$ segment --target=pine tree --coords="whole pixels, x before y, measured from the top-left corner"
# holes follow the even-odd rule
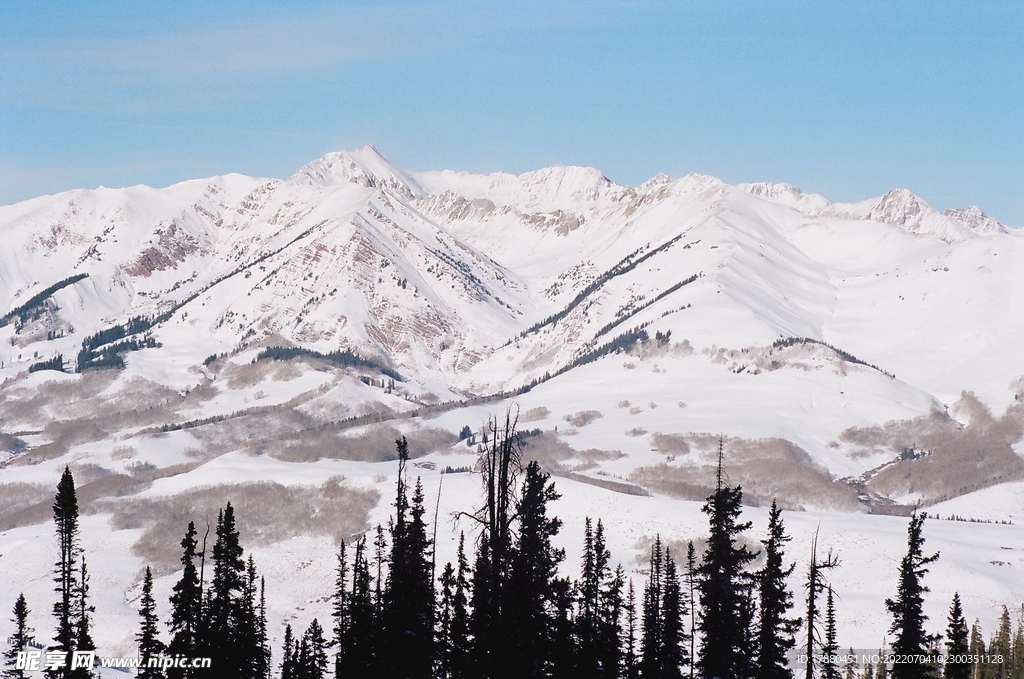
[[[59,556],[54,569],[55,592],[59,595],[53,607],[53,613],[57,623],[53,649],[67,653],[66,666],[60,670],[48,672],[48,676],[67,678],[71,676],[71,660],[73,651],[77,648],[76,644],[78,633],[75,615],[76,596],[79,592],[78,581],[78,560],[81,551],[79,543],[79,512],[74,481],[70,469],[66,466],[57,488],[53,509],[58,541]]]
[[[636,648],[636,623],[637,617],[635,592],[632,579],[629,580],[625,609],[626,613],[625,647],[623,657],[623,676],[627,679],[639,679],[639,669]]]
[[[600,664],[597,649],[599,642],[597,636],[598,601],[601,575],[598,570],[593,528],[591,518],[586,516],[584,527],[584,545],[581,568],[581,578],[576,587],[578,600],[575,630],[578,660],[577,672],[581,676],[597,676],[600,670]]]
[[[471,654],[471,646],[469,636],[469,615],[468,605],[470,581],[470,570],[464,547],[464,534],[460,532],[452,606],[452,613],[450,631],[450,652],[449,656],[450,672],[450,679],[469,679],[471,672],[470,658]]]
[[[649,568],[649,577],[643,596],[642,611],[643,629],[641,643],[640,674],[645,678],[658,676],[662,662],[661,653],[663,646],[663,617],[662,608],[664,569],[662,546],[659,533],[652,547]]]
[[[795,635],[801,623],[801,619],[787,617],[793,606],[793,597],[786,583],[795,568],[795,563],[786,568],[783,564],[785,544],[791,540],[785,532],[780,510],[773,499],[769,514],[768,535],[764,543],[765,563],[757,577],[759,589],[758,656],[756,679],[792,679],[793,675],[788,663],[787,654],[795,645]]]
[[[146,679],[159,679],[165,676],[163,672],[159,667],[150,667],[150,659],[158,659],[165,650],[165,645],[159,640],[158,617],[156,611],[156,603],[152,595],[153,579],[151,568],[147,566],[144,577],[140,602],[140,611],[141,623],[139,633],[135,636],[139,646],[139,657],[141,661],[138,677]]]
[[[207,623],[209,651],[212,657],[217,659],[216,673],[224,679],[241,679],[245,674],[244,659],[247,648],[237,642],[240,633],[239,622],[244,619],[243,594],[246,586],[245,575],[246,568],[232,505],[229,501],[219,514],[216,530],[216,541],[212,553],[214,572],[210,590],[207,595]]]
[[[86,561],[83,555],[80,564],[80,570],[76,589],[73,614],[75,627],[75,649],[82,651],[95,651],[95,645],[91,635],[91,615],[95,610],[89,601],[89,578]],[[90,668],[80,667],[71,670],[69,677],[73,679],[91,679],[93,673]]]
[[[986,647],[980,621],[976,619],[971,628],[969,647],[969,653],[971,656],[982,655],[986,654]],[[978,663],[972,666],[971,679],[982,679],[986,674],[982,671],[986,668]]]
[[[30,611],[23,592],[16,601],[13,611],[14,616],[11,620],[15,628],[14,634],[8,639],[10,645],[3,655],[5,668],[0,674],[4,679],[23,679],[27,676],[24,670],[15,669],[19,652],[25,651],[35,640],[33,634],[34,630],[28,626],[27,618]]]
[[[703,637],[698,669],[703,679],[740,679],[742,663],[753,655],[743,642],[750,632],[743,619],[743,595],[750,577],[743,570],[757,556],[739,543],[739,535],[751,527],[749,522],[739,523],[742,507],[742,489],[738,486],[734,488],[724,485],[722,468],[723,444],[720,440],[716,489],[701,510],[709,516],[710,532],[707,548],[698,571],[700,577],[698,586],[702,611],[699,627]]]
[[[451,624],[453,609],[455,581],[455,569],[449,561],[444,568],[440,580],[440,600],[435,637],[436,667],[435,672],[438,679],[448,679],[451,675]]]
[[[832,587],[828,585],[826,599],[825,626],[825,639],[822,649],[822,679],[840,679],[841,674],[838,661],[839,649],[837,641],[837,632],[833,591]]]
[[[259,612],[257,633],[258,647],[260,652],[255,675],[257,679],[270,679],[272,663],[272,653],[269,642],[266,609],[265,580],[261,575],[260,582],[260,595]]]
[[[194,522],[190,521],[183,539],[180,544],[183,550],[181,561],[183,568],[179,581],[175,584],[170,598],[171,608],[170,630],[172,635],[166,651],[172,656],[195,657],[201,655],[197,650],[201,613],[202,589],[195,563],[197,543],[196,538],[197,534]],[[196,676],[192,669],[168,667],[167,675],[169,679],[184,679]]]
[[[344,669],[347,664],[346,657],[347,653],[348,629],[350,622],[349,615],[350,611],[346,589],[348,574],[348,567],[345,541],[341,539],[338,551],[335,584],[332,600],[333,635],[336,648],[335,661],[335,679],[344,679]]]
[[[545,676],[552,662],[550,642],[554,623],[552,613],[555,609],[553,586],[559,564],[564,558],[564,552],[552,546],[552,540],[558,533],[562,524],[558,518],[548,516],[548,504],[560,498],[549,475],[541,471],[538,463],[534,460],[528,464],[516,510],[519,521],[518,537],[512,551],[507,584],[502,586],[511,594],[505,606],[506,618],[503,622],[506,629],[515,633],[508,642],[512,649],[508,656],[507,670],[514,676],[527,678]]]
[[[280,679],[297,679],[296,674],[295,659],[294,661],[295,644],[291,625],[287,624],[285,630],[282,653],[283,659],[282,658]]]
[[[690,615],[689,616],[689,655],[690,659],[689,678],[693,679],[696,665],[695,658],[696,627],[698,616],[696,593],[697,581],[698,577],[694,545],[691,540],[687,546],[685,583],[688,593]]]
[[[366,540],[365,536],[356,542],[352,571],[352,587],[349,599],[349,624],[346,631],[345,640],[346,651],[342,675],[347,679],[368,679],[378,676],[375,659],[375,636],[377,627],[375,599],[373,591],[373,581],[370,571],[370,565],[366,555]]]
[[[993,656],[998,656],[1002,658],[1002,662],[992,663],[989,676],[993,679],[1011,679],[1009,661],[1011,657],[1011,640],[1012,630],[1008,608],[1003,605],[997,629],[988,647],[988,655]]]
[[[688,636],[683,625],[683,620],[687,613],[675,562],[667,548],[664,559],[665,564],[662,605],[662,617],[661,630],[662,634],[660,658],[660,672],[658,676],[667,679],[679,679],[683,676],[682,669],[689,664],[690,660],[687,648]]]
[[[399,470],[395,505],[396,513],[391,530],[391,555],[386,586],[383,596],[384,635],[383,642],[386,648],[403,648],[402,653],[387,653],[388,675],[400,679],[429,679],[432,672],[433,654],[433,627],[434,593],[431,560],[432,543],[427,535],[424,517],[425,510],[422,484],[417,480],[411,505],[407,496],[405,465],[409,458],[407,440],[403,437],[396,441],[399,463]]]
[[[1017,624],[1016,629],[1011,647],[1011,658],[1009,664],[1010,672],[1012,679],[1024,679],[1024,604],[1022,604],[1018,613]]]
[[[604,676],[613,679],[617,679],[622,676],[624,663],[624,653],[621,622],[625,604],[623,593],[625,578],[623,567],[619,565],[603,585],[600,594],[601,605],[599,623],[599,650]],[[603,529],[599,520],[598,526]]]
[[[929,591],[921,582],[928,570],[925,566],[937,560],[938,553],[925,557],[922,552],[924,541],[922,534],[924,515],[915,513],[911,518],[908,528],[908,551],[901,561],[896,599],[886,599],[886,607],[894,618],[889,632],[894,633],[893,653],[897,655],[910,655],[925,654],[938,637],[925,632],[924,625],[927,619],[923,611],[923,594]],[[928,668],[922,664],[898,663],[893,666],[893,679],[921,679],[929,676]]]
[[[969,679],[971,672],[972,663],[968,661],[966,657],[969,652],[969,632],[963,614],[959,593],[954,593],[949,613],[945,644],[947,655],[955,660],[945,664],[944,675],[945,679]],[[956,656],[960,656],[960,662],[956,662]]]
[[[321,626],[316,618],[314,618],[304,635],[301,644],[302,649],[299,669],[302,674],[302,679],[326,679],[328,666],[328,661],[326,651],[326,643]],[[404,652],[396,648],[396,653]]]

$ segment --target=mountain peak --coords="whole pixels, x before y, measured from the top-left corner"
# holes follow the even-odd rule
[[[988,235],[1007,232],[1007,227],[993,218],[989,217],[978,207],[972,205],[965,209],[961,208],[947,208],[941,213],[959,222],[979,235]]]
[[[326,187],[349,183],[353,183],[370,188],[389,188],[410,198],[422,194],[423,190],[413,178],[393,164],[371,144],[352,151],[331,152],[299,169],[288,181],[296,183],[311,183]]]
[[[919,197],[907,189],[901,188],[890,191],[879,198],[870,208],[869,219],[902,227],[912,233],[927,234],[935,236],[947,242],[963,241],[975,234],[959,222],[939,212]]]

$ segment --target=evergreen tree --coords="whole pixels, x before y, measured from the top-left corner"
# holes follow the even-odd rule
[[[750,528],[750,522],[739,522],[742,508],[742,491],[740,487],[728,487],[723,482],[722,461],[723,445],[720,441],[716,489],[701,510],[709,516],[710,532],[707,547],[700,568],[698,586],[702,611],[699,627],[703,637],[698,669],[703,679],[740,679],[744,660],[751,657],[751,649],[745,646],[744,640],[750,632],[744,623],[743,596],[750,577],[743,570],[757,555],[738,543],[740,534]]]
[[[464,534],[460,533],[459,543],[457,555],[457,565],[454,583],[451,620],[449,637],[450,641],[449,661],[450,671],[450,679],[470,679],[470,662],[471,646],[469,636],[469,612],[468,607],[470,570],[464,547]]]
[[[73,615],[75,627],[75,649],[82,651],[95,651],[95,645],[91,635],[91,615],[95,610],[89,601],[89,578],[86,561],[83,555],[80,564],[80,570],[75,595]],[[69,676],[73,679],[90,679],[94,675],[90,668],[80,667],[72,669]]]
[[[645,679],[658,676],[662,663],[661,653],[663,646],[663,618],[662,609],[664,566],[660,535],[657,535],[651,551],[649,566],[649,578],[643,595],[642,611],[643,629],[641,643],[640,673]]]
[[[300,645],[301,650],[298,671],[300,676],[296,679],[327,679],[328,662],[326,651],[326,644],[322,628],[317,619],[314,618],[304,635]],[[396,648],[396,653],[404,652]]]
[[[1009,664],[1011,677],[1014,679],[1024,679],[1024,604],[1022,604],[1018,613],[1017,624],[1016,629],[1011,647],[1011,658]]]
[[[980,621],[976,619],[971,628],[969,647],[969,652],[971,656],[982,655],[986,654],[986,647],[983,632],[981,628]],[[983,679],[984,675],[984,665],[976,664],[972,666],[971,679]]]
[[[344,679],[344,669],[347,664],[346,657],[347,653],[348,629],[350,622],[348,596],[346,590],[348,574],[348,567],[345,541],[341,539],[338,551],[335,584],[332,600],[333,636],[336,648],[335,661],[335,679]]]
[[[181,561],[183,567],[180,579],[174,586],[170,599],[171,607],[171,617],[170,622],[171,640],[167,648],[168,654],[172,656],[195,657],[199,656],[197,647],[202,610],[202,589],[195,563],[197,543],[196,538],[197,534],[194,522],[190,521],[183,539],[180,544],[183,550]],[[167,672],[168,679],[186,679],[197,675],[193,669],[171,667]]]
[[[449,561],[444,568],[440,580],[440,605],[437,617],[437,624],[435,641],[436,663],[435,674],[440,679],[448,679],[451,675],[451,623],[453,611],[455,580],[455,569]]]
[[[698,577],[694,545],[691,540],[687,546],[685,583],[688,592],[689,614],[689,655],[690,659],[689,678],[693,679],[696,665],[695,658],[696,627],[698,616],[696,594],[697,581]]]
[[[294,655],[295,649],[295,644],[291,625],[287,624],[285,630],[282,653],[283,659],[282,658],[280,679],[297,679]]]
[[[625,604],[623,593],[625,578],[623,567],[619,564],[607,581],[603,584],[601,592],[601,606],[599,624],[599,652],[605,677],[617,679],[623,675],[624,655],[621,621]],[[598,527],[603,528],[599,520]]]
[[[33,634],[34,630],[28,626],[27,618],[30,611],[23,592],[16,601],[13,611],[14,616],[11,620],[15,628],[14,634],[8,639],[10,645],[3,655],[5,668],[0,674],[5,679],[25,679],[26,675],[25,670],[16,669],[18,653],[26,651],[29,646],[35,642]]]
[[[1011,679],[1009,662],[1011,658],[1011,640],[1012,630],[1008,608],[1004,605],[1001,612],[997,629],[988,647],[988,655],[993,656],[998,656],[1002,658],[1002,662],[992,663],[992,667],[988,668],[990,679]]]
[[[245,618],[243,595],[246,588],[246,568],[232,505],[229,501],[219,514],[216,529],[216,541],[212,553],[214,572],[210,590],[207,595],[206,625],[210,655],[216,659],[217,665],[214,669],[222,679],[247,679],[245,663],[247,647],[239,643],[240,624]]]
[[[551,542],[561,528],[561,520],[548,516],[548,504],[560,498],[549,475],[541,471],[538,462],[532,461],[527,466],[516,513],[519,518],[518,538],[512,551],[507,588],[510,595],[505,607],[506,616],[502,626],[515,633],[507,643],[515,649],[508,657],[510,664],[506,669],[514,676],[526,678],[547,676],[552,661],[550,645],[554,621],[552,613],[555,609],[553,585],[559,563],[564,559],[564,551],[554,548]]]
[[[139,612],[141,619],[140,629],[136,637],[139,647],[139,656],[141,663],[138,673],[138,677],[148,679],[159,679],[165,676],[160,667],[149,667],[150,659],[159,658],[165,649],[165,645],[159,640],[158,617],[156,611],[156,603],[152,595],[153,579],[151,568],[147,566],[144,577]]]
[[[403,648],[402,653],[390,653],[386,656],[388,675],[400,679],[429,679],[432,672],[433,654],[433,624],[434,594],[431,559],[432,543],[428,537],[423,517],[425,512],[422,485],[417,479],[411,505],[408,501],[405,474],[405,465],[409,458],[407,440],[403,437],[396,441],[399,463],[399,469],[395,507],[396,513],[391,529],[391,554],[386,587],[383,596],[384,635],[383,642],[386,648]]]
[[[369,562],[366,555],[366,540],[365,536],[356,542],[352,572],[352,588],[349,600],[349,623],[345,636],[345,646],[346,650],[342,675],[347,679],[369,679],[378,676],[375,660],[375,632],[377,628],[375,600]]]
[[[822,679],[840,679],[841,674],[838,660],[839,650],[837,639],[837,632],[833,592],[832,586],[828,586],[826,600],[825,623],[825,639],[822,649]]]
[[[259,654],[257,662],[255,675],[257,679],[270,679],[270,675],[272,664],[272,653],[269,642],[268,630],[266,612],[265,579],[261,575],[260,582],[260,597],[257,636]]]
[[[923,594],[929,591],[922,583],[922,578],[927,572],[927,565],[937,560],[938,553],[925,557],[923,553],[924,539],[922,533],[924,515],[915,513],[911,518],[908,528],[908,551],[901,561],[896,599],[886,599],[886,607],[894,618],[889,632],[894,633],[893,653],[897,655],[910,655],[925,654],[931,644],[937,640],[937,636],[927,634],[923,628],[927,618],[923,611]],[[893,666],[893,679],[921,679],[930,675],[924,664],[898,663]]]
[[[954,593],[949,613],[945,644],[947,656],[951,657],[954,661],[945,663],[944,676],[948,679],[969,679],[971,671],[972,664],[966,657],[969,652],[969,632],[963,613],[959,593]],[[956,662],[956,656],[960,656],[960,661]]]
[[[78,633],[75,615],[76,596],[79,592],[78,581],[78,559],[80,555],[79,536],[79,512],[74,481],[70,469],[66,466],[58,485],[53,506],[54,520],[57,532],[59,556],[54,569],[55,592],[59,596],[53,607],[53,614],[57,622],[53,650],[67,652],[67,660],[64,668],[54,671],[48,671],[48,677],[70,678],[72,653],[76,648]]]
[[[635,592],[632,579],[629,579],[626,602],[626,616],[625,645],[623,657],[623,676],[627,679],[639,679],[639,668],[636,649],[636,621],[637,617]]]
[[[675,562],[667,548],[664,560],[665,566],[662,605],[662,646],[660,654],[660,671],[658,676],[667,679],[681,679],[683,667],[689,664],[690,660],[687,648],[688,636],[683,625],[683,618],[687,613]]]
[[[785,544],[791,539],[785,532],[780,510],[774,500],[770,509],[767,539],[763,541],[765,557],[764,566],[757,575],[759,590],[758,657],[756,679],[792,679],[793,675],[788,663],[787,654],[795,645],[795,635],[801,623],[801,619],[787,617],[793,606],[793,597],[786,583],[795,568],[795,563],[786,568],[783,564]]]

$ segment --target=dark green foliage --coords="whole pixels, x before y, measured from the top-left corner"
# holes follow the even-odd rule
[[[969,632],[963,614],[959,593],[954,593],[949,612],[945,646],[948,656],[962,656],[961,662],[946,662],[943,674],[946,679],[968,679],[971,674],[972,664],[964,659],[969,652]]]
[[[18,598],[13,609],[13,617],[11,621],[14,625],[14,632],[8,639],[10,645],[3,655],[5,669],[0,674],[5,679],[23,679],[27,676],[24,670],[15,669],[18,653],[25,650],[35,642],[33,634],[34,630],[28,626],[27,618],[30,611],[23,593]]]
[[[668,548],[662,549],[661,536],[657,536],[652,548],[650,560],[650,576],[644,593],[643,608],[643,633],[641,647],[640,676],[673,679],[682,677],[684,668],[690,666],[689,636],[683,623],[689,612],[685,601],[676,563]]]
[[[335,677],[339,679],[344,676],[344,669],[346,664],[348,633],[350,622],[350,609],[349,598],[346,588],[348,573],[347,553],[345,541],[341,540],[338,553],[335,582],[332,600],[333,635],[336,648],[335,659]]]
[[[172,606],[170,624],[171,640],[168,646],[168,654],[174,656],[196,657],[200,655],[197,651],[201,625],[202,611],[202,588],[195,562],[197,545],[195,524],[190,520],[185,535],[180,544],[183,550],[181,561],[183,568],[179,581],[174,585],[170,601]],[[169,679],[183,679],[196,675],[191,669],[171,667],[167,672]]]
[[[298,645],[298,652],[294,670],[293,679],[326,679],[328,663],[326,652],[327,643],[323,635],[323,630],[317,619],[314,619],[307,629]]]
[[[162,654],[166,647],[159,639],[158,618],[156,612],[156,603],[152,595],[153,579],[151,568],[147,566],[143,582],[139,613],[141,620],[140,629],[136,636],[141,660],[141,666],[138,673],[139,679],[158,679],[165,676],[161,669],[149,666],[150,658],[156,658]]]
[[[473,432],[469,425],[464,425],[460,431],[459,436],[459,441],[469,439],[473,436]]]
[[[296,670],[297,660],[295,656],[296,650],[296,646],[291,625],[287,624],[285,630],[283,643],[280,679],[296,679]]]
[[[908,526],[908,551],[901,561],[896,599],[886,599],[885,605],[894,619],[889,631],[895,635],[892,649],[894,654],[905,655],[924,654],[939,637],[927,633],[923,627],[927,619],[923,611],[923,594],[929,591],[922,583],[923,576],[928,572],[927,566],[938,559],[938,553],[928,556],[923,555],[924,539],[922,533],[925,515],[914,513]],[[920,679],[930,676],[929,668],[923,665],[910,663],[897,663],[892,670],[893,679]]]
[[[707,548],[698,571],[699,576],[698,585],[702,615],[698,626],[703,635],[701,656],[697,664],[702,678],[738,679],[743,676],[741,664],[753,654],[745,642],[749,634],[749,627],[745,624],[744,597],[751,577],[743,569],[757,556],[745,547],[737,545],[740,534],[750,528],[750,522],[739,523],[742,506],[742,492],[740,487],[729,487],[722,483],[722,449],[720,443],[717,487],[701,510],[709,516],[710,532]]]
[[[298,357],[308,357],[320,359],[344,367],[364,367],[378,370],[381,373],[395,380],[402,381],[402,377],[395,371],[373,360],[363,358],[347,349],[330,352],[326,354],[299,347],[268,347],[259,353],[255,360],[257,361],[265,359],[280,360],[288,360]]]
[[[70,677],[71,653],[77,648],[78,630],[78,621],[75,616],[76,596],[80,594],[78,576],[78,560],[80,556],[79,535],[79,512],[74,479],[67,465],[58,484],[53,507],[59,554],[54,570],[55,593],[59,596],[53,607],[53,614],[57,622],[53,649],[69,653],[67,663],[63,670],[49,673],[55,677]]]
[[[75,644],[76,650],[89,651],[96,649],[91,634],[91,615],[95,609],[89,602],[89,578],[86,561],[83,555],[80,564],[80,570],[73,611],[75,622],[76,639]],[[76,668],[71,671],[70,678],[75,679],[87,679],[93,676],[92,672],[85,668]]]
[[[637,621],[636,599],[632,578],[629,581],[625,606],[625,620],[626,624],[624,632],[625,640],[623,651],[622,676],[626,679],[639,679],[639,665],[636,645]]]
[[[121,354],[146,348],[155,348],[162,346],[150,336],[139,338],[131,338],[105,345],[98,349],[90,348],[85,348],[85,344],[92,338],[87,338],[83,343],[83,349],[78,353],[76,372],[81,372],[87,369],[105,369],[109,368],[120,369],[124,367],[124,361]],[[123,326],[114,326],[118,329]]]
[[[437,643],[437,676],[441,679],[470,679],[470,652],[468,599],[470,570],[466,556],[464,534],[460,534],[456,568],[447,563],[441,578],[442,592],[440,608]]]
[[[352,570],[352,588],[348,596],[348,622],[343,639],[344,654],[339,660],[342,672],[337,676],[347,679],[369,679],[377,676],[375,660],[375,631],[377,627],[376,607],[374,602],[373,583],[368,559],[366,555],[366,540],[365,536],[356,542]]]
[[[29,366],[28,371],[30,373],[46,370],[52,370],[62,372],[64,372],[64,363],[62,354],[58,354],[51,359],[35,363]]]
[[[791,539],[785,532],[780,510],[774,500],[770,508],[767,539],[763,541],[765,557],[764,566],[757,575],[759,594],[758,646],[757,679],[792,679],[793,674],[788,664],[787,655],[795,645],[795,635],[801,623],[801,619],[787,617],[793,607],[793,597],[787,586],[787,581],[795,567],[795,563],[786,568],[783,564],[785,544]]]
[[[628,331],[617,336],[608,342],[591,351],[587,352],[573,360],[569,365],[560,370],[556,374],[596,361],[603,356],[628,350],[638,342],[646,342],[649,338],[648,333],[641,327]]]
[[[18,318],[21,324],[37,318],[43,302],[56,292],[88,277],[87,273],[82,273],[64,279],[44,289],[19,306],[0,317],[0,328],[8,325],[13,318]]]

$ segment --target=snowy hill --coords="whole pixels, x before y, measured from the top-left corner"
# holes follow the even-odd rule
[[[0,589],[1,602],[19,587],[35,592],[40,616],[48,587],[48,501],[65,463],[76,471],[86,512],[86,549],[131,555],[92,568],[120,593],[97,612],[109,624],[102,642],[120,651],[131,639],[117,630],[138,594],[138,569],[155,562],[167,590],[174,561],[156,538],[232,495],[263,498],[252,510],[281,516],[248,524],[255,552],[283,585],[274,611],[288,616],[293,598],[317,609],[316,585],[296,563],[329,570],[310,535],[350,536],[387,517],[393,438],[407,432],[424,475],[436,484],[442,468],[472,465],[474,449],[456,436],[465,424],[478,435],[487,417],[518,407],[530,454],[562,478],[565,546],[575,553],[584,515],[616,516],[615,558],[631,564],[654,531],[689,539],[700,532],[699,504],[711,482],[718,437],[725,437],[728,472],[754,507],[777,498],[786,509],[802,510],[797,546],[804,546],[816,520],[859,535],[865,550],[898,555],[903,521],[889,516],[920,502],[942,515],[1021,523],[1024,504],[1016,490],[1024,479],[1024,309],[1009,293],[1024,286],[1024,237],[972,208],[939,212],[903,188],[853,204],[834,203],[786,184],[728,185],[708,175],[657,176],[636,187],[618,185],[593,168],[555,167],[519,175],[403,171],[370,147],[324,156],[284,180],[227,175],[167,187],[78,190],[0,208],[0,565],[20,575]],[[980,533],[950,521],[934,529],[950,566],[936,566],[942,596],[966,572],[982,572],[968,614],[1023,597],[1020,559],[982,558],[1004,546],[1022,550],[1020,527],[988,523]],[[852,573],[840,586],[859,607],[849,612],[859,643],[874,644],[884,628],[870,607],[888,592]],[[463,475],[446,476],[443,505],[453,511],[472,499],[475,486]],[[291,512],[345,516],[330,525],[307,522]]]

